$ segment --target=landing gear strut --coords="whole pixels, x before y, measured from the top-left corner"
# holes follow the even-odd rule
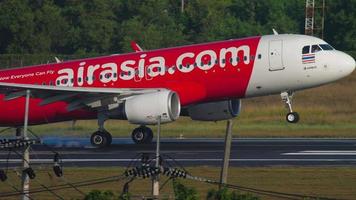
[[[297,123],[299,120],[299,114],[297,112],[293,112],[292,106],[292,102],[293,92],[282,92],[281,95],[282,101],[287,105],[285,106],[289,109],[289,113],[286,116],[286,118],[287,122],[292,123]]]
[[[152,142],[153,137],[153,133],[151,129],[145,126],[141,126],[139,127],[134,129],[132,133],[132,137],[133,141],[137,144],[148,144]]]
[[[104,129],[104,122],[108,119],[107,115],[103,112],[99,112],[101,113],[98,113],[98,120],[99,130],[97,131],[92,134],[90,140],[92,145],[101,148],[110,146],[112,142],[112,137],[110,133]]]

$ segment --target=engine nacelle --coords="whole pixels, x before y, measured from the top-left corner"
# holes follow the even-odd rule
[[[158,123],[157,117],[161,115],[161,123],[166,123],[171,122],[177,119],[180,115],[180,102],[178,94],[169,90],[159,91],[160,92],[150,93],[144,94],[130,97],[125,101],[124,108],[126,116],[129,122],[134,124],[153,125]]]
[[[188,107],[188,113],[191,118],[191,119],[195,120],[204,121],[217,121],[229,119],[236,117],[240,112],[241,108],[241,100],[239,99],[232,99],[234,100],[229,100],[205,103],[193,105]]]

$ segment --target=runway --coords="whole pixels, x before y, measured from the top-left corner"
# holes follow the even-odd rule
[[[230,166],[296,166],[345,166],[356,165],[356,139],[303,139],[299,138],[279,139],[281,138],[272,139],[234,138],[232,144]],[[155,152],[155,143],[146,145],[137,145],[132,142],[130,138],[114,138],[112,147],[102,149],[94,148],[90,146],[88,138],[62,138],[43,138],[43,143],[47,145],[33,145],[31,152],[31,162],[35,165],[53,163],[54,152],[60,153],[64,166],[81,167],[126,166],[131,162],[140,160],[139,154],[144,153],[151,154],[151,158]],[[220,166],[222,161],[224,150],[224,139],[200,138],[192,139],[162,139],[161,146],[162,157],[166,162],[170,163],[174,162],[184,166],[195,166],[199,165]],[[22,161],[20,155],[20,150],[16,153],[11,153],[8,159],[8,150],[0,150],[0,167],[5,167],[8,161],[10,167],[19,166]]]

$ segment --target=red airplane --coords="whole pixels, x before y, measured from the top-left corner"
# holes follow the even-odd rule
[[[318,86],[335,81],[352,73],[355,68],[355,61],[351,56],[336,50],[324,41],[311,36],[288,34],[260,36],[216,42],[147,51],[143,50],[136,43],[132,43],[135,53],[123,54],[61,62],[54,63],[0,71],[0,126],[20,127],[23,123],[25,108],[24,109],[26,91],[31,90],[29,121],[31,125],[71,120],[92,119],[97,119],[99,129],[91,135],[91,143],[96,146],[103,147],[111,144],[112,137],[104,128],[104,122],[108,119],[121,119],[140,126],[132,131],[132,138],[137,143],[150,143],[153,137],[152,130],[144,125],[157,124],[160,116],[160,122],[165,123],[174,121],[180,116],[189,116],[194,120],[214,121],[228,119],[236,117],[240,110],[240,99],[245,98],[276,94],[280,94],[289,109],[286,118],[288,122],[295,123],[299,120],[298,114],[292,110],[291,98],[295,91]]]

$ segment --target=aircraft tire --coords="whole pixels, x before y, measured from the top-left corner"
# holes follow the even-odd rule
[[[112,142],[112,138],[111,134],[106,131],[97,131],[92,134],[90,139],[91,143],[93,146],[101,148],[110,146]]]
[[[290,123],[296,123],[298,122],[300,118],[299,119],[299,114],[296,112],[290,112],[292,113],[288,113],[286,116],[286,120]]]
[[[153,137],[153,133],[151,129],[145,126],[141,126],[139,127],[134,129],[132,133],[132,137],[133,141],[137,144],[148,144],[152,142]]]

